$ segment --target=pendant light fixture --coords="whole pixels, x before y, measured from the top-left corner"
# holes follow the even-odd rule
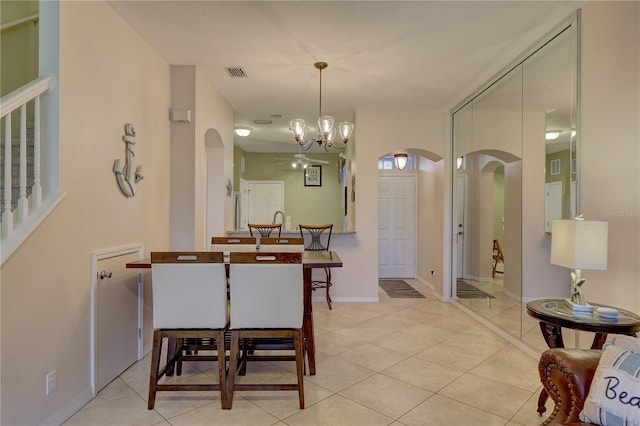
[[[234,126],[234,130],[235,134],[241,137],[245,137],[249,136],[252,131],[252,127],[242,126]]]
[[[394,159],[396,167],[399,170],[404,170],[407,164],[408,160],[408,154],[404,153],[397,153],[399,154],[394,154]]]
[[[334,126],[334,118],[331,116],[322,116],[322,71],[328,67],[327,62],[315,62],[314,67],[320,71],[319,109],[318,128],[316,136],[311,138],[305,142],[309,129],[306,125],[304,119],[294,119],[290,121],[290,129],[299,147],[304,150],[309,150],[314,143],[328,151],[332,148],[343,149],[348,141],[354,128],[354,124],[350,122],[339,122],[337,131],[341,140],[341,147],[334,140],[336,133]]]

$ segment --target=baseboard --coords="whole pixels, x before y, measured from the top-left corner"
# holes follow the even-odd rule
[[[428,288],[433,291],[435,291],[435,287],[427,280],[422,277],[417,277],[414,279],[420,282],[420,283],[424,285]]]
[[[442,294],[436,291],[434,285],[427,280],[421,277],[416,277],[415,279],[424,285],[431,290],[434,296],[435,297],[442,302],[449,302],[450,298],[446,297]]]
[[[44,421],[41,425],[46,426],[57,426],[61,425],[81,409],[86,404],[93,399],[91,387],[88,387],[76,397]]]
[[[520,296],[515,293],[511,291],[505,290],[503,290],[503,294],[511,299],[516,301],[520,303],[524,303],[524,301]]]
[[[347,303],[374,303],[379,302],[379,297],[338,297],[331,295],[332,302]],[[324,297],[312,298],[312,302],[326,302],[326,299]]]

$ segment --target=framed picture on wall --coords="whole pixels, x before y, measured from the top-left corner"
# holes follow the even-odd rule
[[[304,186],[322,186],[322,166],[318,165],[312,165],[307,167],[304,171]]]

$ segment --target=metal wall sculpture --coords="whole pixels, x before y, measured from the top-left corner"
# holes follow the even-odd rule
[[[132,159],[135,155],[132,148],[135,143],[133,139],[135,136],[135,129],[131,123],[127,123],[125,126],[125,134],[122,139],[125,143],[125,164],[120,171],[120,160],[116,159],[114,162],[113,169],[119,189],[124,196],[128,198],[135,195],[134,187],[131,181],[131,175]],[[136,184],[144,178],[142,171],[142,165],[137,165],[134,175],[134,183]]]

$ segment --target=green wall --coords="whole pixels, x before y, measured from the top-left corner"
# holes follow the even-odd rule
[[[0,32],[0,97],[7,94],[38,77],[38,39],[39,35],[38,26],[31,21],[29,21]],[[39,1],[1,1],[0,6],[1,23],[4,25],[38,13],[39,7]]]
[[[562,181],[562,217],[569,220],[571,217],[570,210],[571,212],[570,205],[571,181],[570,176],[570,150],[565,150],[546,155],[545,172],[545,183]],[[551,160],[560,159],[560,173],[556,175],[550,175],[551,167]]]
[[[322,187],[304,187],[304,170],[293,169],[287,159],[293,158],[293,153],[259,153],[245,152],[239,148],[235,148],[234,157],[234,188],[239,189],[240,179],[251,180],[283,181],[285,190],[284,197],[284,212],[286,216],[290,216],[293,229],[299,224],[334,224],[334,231],[343,229],[343,217],[342,186],[338,181],[338,169],[339,157],[337,153],[308,154],[309,158],[328,161],[329,164],[313,164],[322,166]],[[241,172],[241,159],[243,155],[245,163],[245,172]]]

